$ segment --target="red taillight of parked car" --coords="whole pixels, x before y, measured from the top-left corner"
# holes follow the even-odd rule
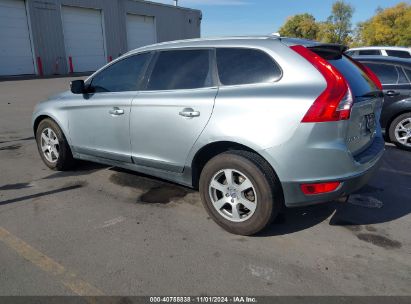
[[[296,52],[308,61],[322,74],[326,81],[327,85],[326,89],[321,94],[314,102],[302,120],[303,123],[336,121],[349,119],[353,100],[351,90],[347,82],[341,73],[325,59],[301,45],[290,46]]]
[[[301,184],[301,188],[302,192],[306,195],[311,195],[322,194],[335,191],[340,185],[342,183],[338,182],[327,182],[325,183],[321,183],[305,184]]]
[[[373,81],[373,82],[379,90],[383,90],[382,85],[377,75],[369,68],[363,64],[347,56],[347,58],[353,62],[355,64],[367,75],[369,79]]]

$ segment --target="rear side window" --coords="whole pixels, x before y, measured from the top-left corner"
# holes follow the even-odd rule
[[[360,50],[359,53],[359,55],[381,55],[381,51],[379,50]]]
[[[396,50],[386,50],[386,51],[389,57],[390,56],[402,58],[411,58],[411,54],[409,52]]]
[[[212,86],[212,74],[210,68],[210,50],[177,50],[175,51],[164,51],[160,52],[157,59],[147,85],[147,90],[165,90],[190,89],[208,87]]]
[[[90,89],[94,92],[111,92],[134,91],[138,90],[139,80],[142,72],[149,57],[149,53],[145,53],[131,56],[114,63],[94,76],[91,82]]]
[[[222,85],[235,85],[261,83],[273,82],[281,77],[281,70],[271,57],[262,51],[251,49],[229,48],[216,48],[216,55],[219,79]]]
[[[380,80],[382,84],[396,84],[398,83],[399,75],[397,70],[395,66],[393,65],[381,64],[369,63],[365,63],[378,77]]]

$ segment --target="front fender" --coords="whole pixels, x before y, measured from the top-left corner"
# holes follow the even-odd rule
[[[57,107],[54,107],[50,104],[54,101],[47,101],[38,104],[35,108],[32,117],[32,125],[34,136],[36,132],[36,128],[38,125],[40,118],[50,118],[55,121],[62,131],[68,142],[71,147],[71,139],[69,135],[69,126],[68,121],[63,114],[63,111]]]

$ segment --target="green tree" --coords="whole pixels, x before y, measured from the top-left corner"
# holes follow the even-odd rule
[[[306,13],[304,14],[299,14],[288,18],[284,25],[280,28],[279,33],[283,36],[301,38],[312,39],[316,39],[317,35],[318,35],[319,27],[315,19],[311,14]]]
[[[351,41],[352,26],[351,21],[354,10],[353,6],[350,5],[343,0],[339,0],[333,3],[331,15],[328,17],[327,21],[323,22],[319,26],[319,31],[317,39],[324,42],[344,44],[349,44]]]
[[[356,45],[381,45],[404,46],[411,46],[411,5],[403,2],[395,6],[385,9],[378,9],[376,15],[364,22],[358,24],[356,34]]]

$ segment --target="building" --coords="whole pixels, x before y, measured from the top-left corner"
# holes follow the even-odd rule
[[[47,75],[94,71],[109,61],[132,49],[149,44],[172,40],[200,37],[202,11],[175,6],[140,0],[0,0],[0,76],[21,75],[28,74]]]

